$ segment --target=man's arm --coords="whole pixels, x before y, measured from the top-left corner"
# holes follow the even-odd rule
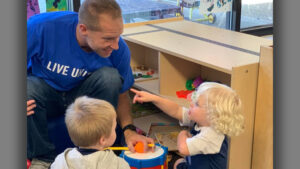
[[[118,103],[117,112],[119,123],[123,129],[126,125],[130,124],[134,123],[133,122],[131,115],[131,104],[129,96],[128,91],[125,92],[120,94],[119,96]]]
[[[132,106],[129,96],[128,91],[125,92],[119,95],[119,98],[117,110],[118,121],[122,128],[129,124],[132,124],[133,122],[131,115],[131,104]],[[142,141],[144,143],[145,149],[146,150],[148,149],[147,144],[151,143],[152,144],[154,143],[153,139],[140,135],[133,131],[128,129],[124,131],[125,140],[129,149],[131,152],[135,152],[134,147],[134,146],[138,141]]]

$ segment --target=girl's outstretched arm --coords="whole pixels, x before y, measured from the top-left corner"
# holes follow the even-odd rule
[[[133,103],[140,102],[138,103],[151,102],[160,109],[168,115],[178,120],[182,121],[182,107],[180,106],[176,103],[168,99],[143,91],[139,91],[131,88],[130,91],[131,91],[136,94],[135,95],[133,99]]]

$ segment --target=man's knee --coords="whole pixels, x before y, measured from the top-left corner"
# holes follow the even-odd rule
[[[122,81],[122,77],[119,73],[117,69],[110,67],[103,67],[99,69],[92,74],[93,78],[96,80],[96,84],[94,85],[98,85],[102,87],[102,88],[115,89],[120,89],[122,85],[123,79]]]
[[[52,90],[50,86],[46,84],[47,83],[43,80],[37,77],[33,76],[28,76],[27,79],[27,95],[28,99],[36,99],[38,97],[42,96],[46,96],[46,92],[47,93]]]
[[[37,94],[40,88],[42,82],[40,81],[42,80],[34,76],[28,76],[27,79],[27,95],[29,99],[32,99],[33,96]]]
[[[56,90],[46,83],[43,79],[33,76],[28,76],[27,79],[27,100],[35,100],[36,106],[34,109],[35,113],[40,113],[42,112],[48,116],[54,117],[61,114],[65,112],[63,105],[64,104],[63,100],[61,96]]]

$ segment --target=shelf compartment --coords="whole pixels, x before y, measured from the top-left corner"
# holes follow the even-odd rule
[[[172,96],[176,96],[176,91],[182,90],[186,90],[185,86],[187,80],[195,78],[199,76],[203,79],[209,81],[216,81],[230,86],[231,81],[231,76],[229,74],[200,65],[177,57],[175,57],[166,53],[160,52],[159,59],[160,89],[160,94]]]

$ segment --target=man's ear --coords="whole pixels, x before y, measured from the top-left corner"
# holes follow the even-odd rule
[[[83,34],[83,36],[87,35],[87,26],[84,24],[79,24],[79,30],[82,36]]]

